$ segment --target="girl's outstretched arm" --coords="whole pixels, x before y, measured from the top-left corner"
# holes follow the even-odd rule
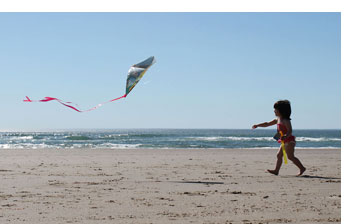
[[[253,129],[255,129],[259,127],[266,127],[271,126],[277,124],[277,119],[275,119],[269,122],[266,122],[258,124],[253,125],[252,128]]]

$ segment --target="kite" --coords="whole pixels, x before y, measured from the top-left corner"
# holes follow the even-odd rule
[[[96,106],[86,110],[82,110],[78,109],[78,105],[75,104],[71,102],[66,102],[61,100],[57,98],[49,97],[44,97],[44,99],[40,100],[31,100],[27,95],[25,100],[22,101],[27,102],[43,102],[56,101],[63,105],[72,109],[78,112],[86,112],[94,110],[98,108],[107,103],[108,103],[124,98],[128,97],[127,96],[141,79],[149,68],[153,65],[156,61],[154,56],[152,56],[147,59],[137,64],[132,65],[129,70],[128,73],[126,85],[126,91],[124,95],[120,97],[101,103],[97,105]]]

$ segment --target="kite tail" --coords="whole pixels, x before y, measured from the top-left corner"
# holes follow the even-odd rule
[[[49,97],[45,97],[44,99],[40,100],[31,100],[27,95],[25,100],[22,101],[27,102],[47,102],[55,100],[56,101],[63,105],[72,109],[78,112],[86,112],[94,110],[98,108],[107,103],[109,103],[126,97],[127,96],[126,94],[122,96],[108,101],[106,102],[101,103],[97,105],[96,106],[86,110],[81,110],[77,108],[78,106],[77,104],[73,104],[76,106],[69,105],[74,103],[70,102],[66,102],[61,100],[57,98]]]

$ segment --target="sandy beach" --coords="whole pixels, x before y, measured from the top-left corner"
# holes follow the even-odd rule
[[[283,165],[279,176],[273,176],[265,172],[265,169],[274,168],[276,149],[270,149],[130,149],[111,150],[105,149],[20,149],[2,149],[0,159],[0,174],[1,178],[0,197],[0,223],[145,223],[255,223],[259,224],[274,223],[337,223],[341,222],[341,162],[339,149],[297,149],[296,154],[308,169],[303,177],[295,177],[298,171],[294,164]]]

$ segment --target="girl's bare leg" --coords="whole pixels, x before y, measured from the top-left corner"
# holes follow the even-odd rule
[[[300,170],[299,174],[296,176],[301,176],[305,171],[306,169],[302,164],[298,158],[294,156],[295,146],[295,142],[290,142],[286,144],[285,145],[285,149],[289,160],[291,160]]]
[[[277,175],[278,175],[280,169],[282,164],[283,158],[283,154],[281,146],[280,147],[277,154],[277,159],[276,166],[274,170],[268,170],[266,171],[272,174]]]

